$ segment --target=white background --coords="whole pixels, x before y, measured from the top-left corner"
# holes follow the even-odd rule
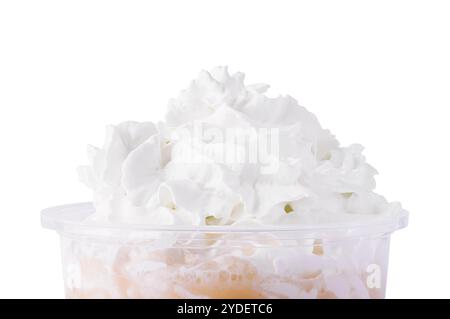
[[[158,120],[163,118],[167,99],[176,96],[201,69],[226,64],[234,71],[245,71],[249,82],[269,82],[272,86],[271,93],[288,93],[317,115],[324,127],[331,129],[344,144],[356,142],[365,145],[368,161],[380,171],[377,190],[391,200],[399,200],[411,213],[409,227],[393,234],[387,296],[391,298],[449,297],[450,157],[450,3],[445,1],[231,1],[93,1],[0,1],[0,182],[1,210],[0,233],[0,297],[61,298],[63,293],[58,239],[56,233],[40,228],[39,211],[48,206],[90,200],[91,193],[76,180],[75,167],[86,162],[85,144],[101,144],[106,124],[129,120]]]

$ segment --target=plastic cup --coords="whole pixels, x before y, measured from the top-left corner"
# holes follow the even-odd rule
[[[387,219],[374,218],[358,223],[333,223],[309,226],[233,227],[220,226],[180,227],[176,226],[120,225],[91,223],[84,220],[95,211],[91,203],[82,203],[44,209],[41,215],[43,226],[57,231],[61,240],[65,292],[67,298],[289,298],[385,298],[390,236],[392,232],[407,225],[408,215],[405,211]]]

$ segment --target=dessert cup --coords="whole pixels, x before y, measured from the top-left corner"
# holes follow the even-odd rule
[[[44,209],[41,216],[43,226],[57,231],[61,240],[65,292],[67,298],[296,298],[385,298],[390,236],[394,231],[407,226],[408,216],[405,211],[389,218],[376,218],[355,222],[331,223],[316,225],[262,226],[165,226],[104,224],[87,222],[86,218],[96,211],[91,203],[81,203]]]

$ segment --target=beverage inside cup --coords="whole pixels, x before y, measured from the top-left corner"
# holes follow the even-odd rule
[[[74,298],[381,298],[385,296],[390,234],[407,225],[408,213],[396,202],[391,202],[374,192],[376,170],[366,162],[362,146],[355,144],[343,147],[329,131],[322,128],[315,116],[300,105],[290,96],[269,97],[264,94],[269,86],[263,84],[245,85],[243,73],[229,74],[226,67],[218,67],[209,72],[203,71],[176,99],[170,100],[165,122],[127,122],[108,126],[103,147],[88,146],[89,164],[78,169],[80,180],[93,190],[93,202],[48,208],[41,213],[43,226],[57,231],[61,239],[66,297]]]
[[[390,220],[322,225],[318,227],[239,227],[231,229],[219,226],[175,227],[151,227],[139,225],[115,226],[84,223],[85,218],[95,210],[90,203],[54,207],[43,211],[42,216],[43,226],[58,231],[61,241],[65,291],[68,298],[235,298],[385,298],[390,236],[393,231],[407,225],[407,215],[400,215]]]

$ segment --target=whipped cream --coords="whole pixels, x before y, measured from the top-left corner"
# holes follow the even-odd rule
[[[313,224],[346,220],[361,220],[378,216],[391,216],[403,211],[399,203],[390,203],[374,192],[376,170],[367,163],[362,153],[363,147],[357,144],[342,147],[330,132],[322,128],[316,117],[289,96],[269,97],[264,94],[270,86],[263,84],[245,85],[243,73],[230,74],[226,67],[217,67],[209,72],[204,71],[175,99],[169,101],[165,122],[125,122],[107,127],[105,143],[101,148],[88,146],[89,165],[78,168],[80,180],[93,189],[96,211],[89,219],[96,221],[118,223],[168,225],[258,225]],[[262,131],[270,145],[262,153],[259,141]],[[204,134],[198,134],[199,128]]]

